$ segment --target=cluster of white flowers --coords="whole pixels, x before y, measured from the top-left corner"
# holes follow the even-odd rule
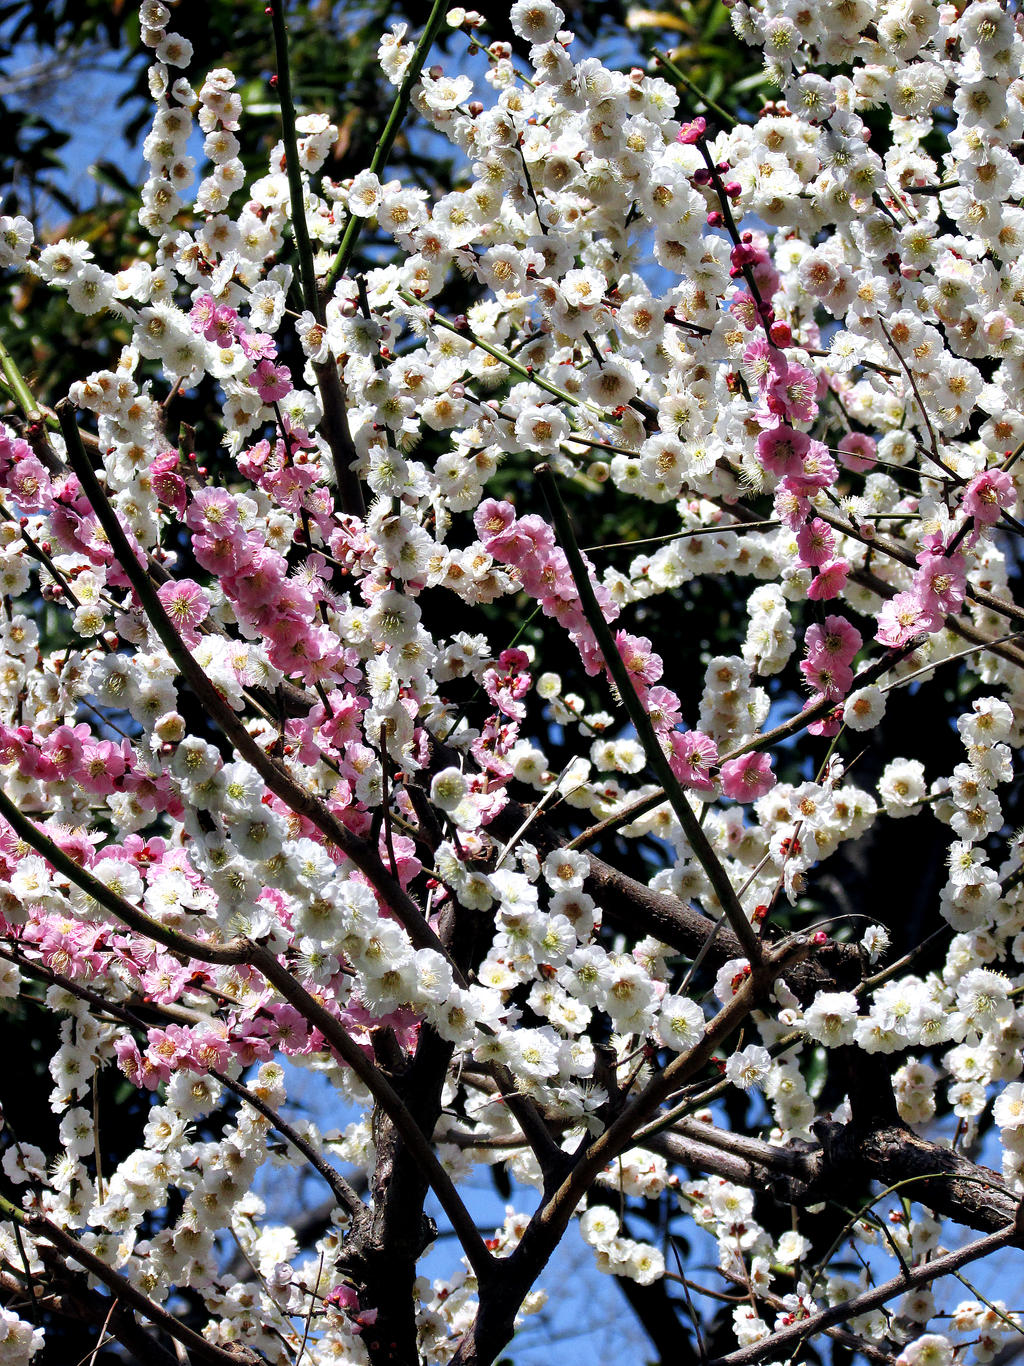
[[[414,85],[413,106],[465,159],[466,181],[436,199],[372,169],[337,184],[322,173],[338,131],[326,115],[304,114],[249,186],[239,154],[244,102],[226,68],[189,83],[190,50],[161,0],[142,0],[154,104],[140,219],[156,250],[110,273],[81,241],[38,242],[25,218],[0,217],[0,266],[38,278],[85,316],[109,309],[130,324],[132,341],[70,394],[94,428],[103,491],[91,494],[72,441],[0,426],[0,485],[18,517],[0,525],[0,769],[0,997],[42,976],[62,1025],[51,1071],[60,1150],[0,1139],[12,1218],[0,1223],[0,1267],[35,1270],[48,1219],[158,1304],[186,1286],[204,1301],[212,1344],[245,1344],[272,1362],[366,1360],[375,1311],[346,1280],[345,1246],[360,1235],[352,1209],[338,1208],[312,1256],[251,1191],[259,1169],[334,1152],[372,1181],[379,1135],[364,1123],[329,1141],[311,1121],[294,1128],[283,1156],[268,1138],[287,1098],[283,1056],[398,1125],[390,1081],[428,1038],[445,1054],[430,1139],[448,1181],[499,1161],[547,1207],[558,1163],[574,1161],[636,1101],[637,1130],[678,1094],[706,1121],[707,1149],[734,1156],[709,1104],[728,1085],[772,1111],[765,1148],[800,1153],[816,1140],[819,1073],[834,1048],[893,1055],[893,1102],[906,1125],[952,1111],[964,1145],[989,1121],[1001,1132],[1005,1181],[1024,1192],[1024,841],[1003,830],[1024,726],[1024,657],[1006,633],[1020,624],[1004,531],[1024,485],[1023,35],[1020,17],[994,0],[732,4],[736,34],[760,48],[783,100],[713,135],[663,76],[579,56],[551,0],[517,0],[509,22],[529,48],[529,79],[492,43],[485,103],[467,75],[429,67]],[[700,579],[742,577],[731,650],[701,657],[688,716],[649,640],[621,631],[616,643],[663,753],[544,669],[537,652],[430,627],[445,592],[473,606],[524,593],[576,644],[591,679],[607,669],[593,613],[547,520],[487,496],[499,467],[524,477],[541,463],[556,478],[674,509],[681,534],[623,569],[587,570],[602,627]],[[948,826],[948,872],[933,927],[952,930],[944,962],[920,975],[885,967],[886,929],[847,945],[863,980],[763,981],[752,959],[782,897],[799,924],[816,867],[886,818]],[[606,1200],[672,1198],[718,1240],[721,1269],[752,1296],[732,1317],[741,1347],[861,1293],[869,1277],[800,1276],[811,1244],[795,1230],[773,1238],[755,1215],[755,1193],[719,1171],[681,1186],[666,1157],[626,1138],[571,1203],[601,1269],[646,1285],[666,1274],[662,1250],[627,1234]],[[845,777],[839,756],[777,783],[767,758],[775,738],[876,732],[893,687],[924,687],[966,647],[982,687],[954,720],[966,755],[948,775],[888,753],[874,792]],[[608,865],[550,832],[544,811],[505,831],[511,800],[532,788],[543,806],[661,842],[642,931],[615,911]],[[923,1299],[894,1322],[877,1308],[851,1317],[849,1331],[901,1349],[900,1366],[949,1366],[961,1334],[986,1361],[1011,1319],[972,1303],[954,1311],[950,1336],[913,1334],[932,1317]],[[90,1097],[106,1064],[157,1096],[140,1147],[105,1175],[97,1168]],[[464,1269],[414,1290],[420,1347],[428,1361],[448,1361],[471,1328],[483,1285],[469,1243]],[[188,389],[207,375],[223,393],[223,478],[170,445],[159,387]],[[715,953],[717,1012],[677,964],[681,905],[711,945],[726,919],[754,939]],[[890,1207],[891,1237],[915,1267],[936,1249],[939,1221]],[[353,224],[394,242],[398,255],[354,277],[336,254]],[[772,735],[774,686],[797,655],[813,703]],[[513,1210],[483,1253],[516,1262],[538,1227]],[[583,748],[559,775],[523,700],[535,689],[538,715]],[[190,731],[179,690],[201,677],[200,698],[235,750]],[[0,1308],[4,1360],[29,1361],[42,1332]],[[400,26],[381,42],[381,68],[397,87],[418,55]],[[69,645],[43,643],[32,615],[38,597],[66,606]],[[292,239],[309,247],[323,298],[299,293],[302,272],[278,261]],[[205,1143],[192,1127],[241,1086],[251,1095]],[[259,1278],[223,1273],[217,1240],[229,1230]],[[475,285],[465,317],[444,311],[453,270]],[[672,793],[641,780],[662,759],[687,791]],[[278,339],[298,337],[301,376],[280,363]],[[371,495],[366,515],[340,493],[350,475]],[[204,135],[202,178],[187,153],[195,120]],[[478,17],[453,10],[450,23],[480,42]],[[864,1218],[848,1234],[869,1244],[878,1226]],[[166,1224],[144,1237],[144,1215],[162,1209]],[[466,679],[490,707],[466,707]]]

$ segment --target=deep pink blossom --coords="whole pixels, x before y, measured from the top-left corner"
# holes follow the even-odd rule
[[[804,466],[804,456],[812,441],[807,434],[783,424],[760,432],[757,441],[757,453],[762,466],[770,473],[781,476],[802,473]]]
[[[790,362],[785,376],[776,376],[768,386],[764,400],[769,412],[785,420],[809,421],[815,417],[818,411],[816,396],[818,384],[816,376],[807,368]]]
[[[283,365],[276,365],[269,359],[263,359],[256,366],[250,378],[253,387],[265,403],[274,403],[286,397],[293,387],[288,369]]]
[[[692,120],[682,125],[677,135],[677,142],[690,145],[696,144],[705,136],[707,124],[705,118],[698,116]]]
[[[834,536],[831,528],[821,518],[815,518],[797,532],[797,541],[801,564],[810,567],[819,567],[831,558],[834,546]]]

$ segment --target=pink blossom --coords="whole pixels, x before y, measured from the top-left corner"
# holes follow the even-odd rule
[[[943,615],[956,611],[962,606],[966,590],[966,564],[962,552],[951,555],[939,555],[923,552],[916,557],[920,567],[915,576],[913,589],[918,595],[925,609]]]
[[[200,637],[197,627],[208,616],[210,604],[205,591],[191,579],[181,579],[163,584],[158,591],[158,597],[171,621],[190,649],[198,643]]]
[[[762,466],[770,473],[782,476],[802,473],[804,455],[812,442],[807,434],[785,425],[780,425],[774,428],[762,431],[757,438],[757,453]]]
[[[820,566],[830,559],[834,546],[834,536],[831,528],[821,518],[815,518],[796,533],[801,565],[812,567]]]
[[[963,494],[961,505],[965,514],[974,519],[976,524],[992,525],[997,521],[1002,510],[1012,508],[1016,501],[1016,490],[1009,472],[997,469],[983,471],[970,480]]]
[[[677,142],[689,145],[697,144],[705,136],[707,124],[705,118],[698,116],[691,121],[683,124],[677,135]]]
[[[29,457],[33,454],[31,446],[22,438],[16,437],[5,427],[0,424],[0,477],[6,474],[12,464],[20,462]]]
[[[238,513],[235,499],[226,489],[212,488],[204,488],[196,492],[188,508],[185,518],[186,524],[192,529],[211,535],[221,535],[238,526]]]
[[[525,719],[526,709],[521,700],[531,686],[528,657],[523,650],[511,648],[503,651],[499,659],[497,668],[490,668],[485,671],[483,678],[484,687],[490,700],[504,715],[515,720]]]
[[[358,1309],[359,1300],[356,1291],[347,1285],[339,1284],[332,1289],[324,1298],[324,1303],[345,1311]]]
[[[925,608],[917,594],[912,591],[904,591],[897,594],[883,605],[878,617],[878,629],[874,638],[880,643],[893,648],[899,648],[907,644],[917,636],[939,629],[942,622],[941,616]]]
[[[161,1079],[150,1063],[144,1061],[136,1042],[129,1036],[122,1036],[114,1043],[114,1050],[120,1070],[133,1085],[155,1090]]]
[[[821,737],[831,738],[838,734],[842,725],[842,706],[834,706],[817,720],[808,724],[807,729],[809,734]],[[823,700],[823,696],[819,693],[811,697],[802,710],[806,711]]]
[[[658,685],[651,688],[646,698],[646,708],[656,732],[666,733],[675,729],[681,722],[681,705],[678,697],[673,691]]]
[[[722,786],[724,795],[732,800],[743,802],[756,800],[772,789],[777,781],[771,769],[771,759],[768,754],[754,751],[723,763],[721,769]]]
[[[674,731],[670,738],[672,749],[670,763],[673,771],[680,781],[701,792],[711,792],[715,786],[710,774],[710,770],[718,761],[717,746],[712,738],[697,730],[683,731]]]
[[[788,420],[809,421],[817,414],[818,406],[816,400],[817,378],[808,368],[790,362],[785,376],[778,376],[769,384],[766,394],[766,404],[769,412]]]
[[[838,469],[836,463],[829,453],[823,442],[811,441],[804,454],[802,470],[787,474],[784,482],[788,491],[796,496],[805,497],[813,496],[817,490],[835,485],[838,475]]]
[[[210,293],[204,293],[196,299],[189,313],[190,322],[194,330],[203,335],[214,319],[217,311],[217,302]]]
[[[193,329],[208,341],[213,342],[223,349],[230,347],[237,338],[241,325],[237,312],[228,305],[218,305],[213,296],[207,293],[200,296],[195,302],[189,314],[189,318]]]
[[[853,472],[860,473],[871,469],[875,463],[876,441],[865,433],[851,432],[844,436],[839,443],[838,447],[840,463]]]
[[[255,482],[259,480],[271,455],[272,449],[270,441],[264,438],[242,453],[238,458],[238,463],[240,471]]]
[[[805,643],[809,657],[825,657],[846,664],[850,664],[863,643],[863,636],[846,618],[835,615],[825,616],[824,624],[813,623],[808,629],[805,636]]]
[[[806,520],[810,505],[808,498],[793,491],[789,485],[789,481],[784,479],[776,489],[773,501],[774,514],[784,525],[797,532]]]
[[[180,517],[185,511],[187,500],[187,491],[184,478],[177,472],[180,457],[178,451],[170,449],[158,456],[151,464],[149,473],[154,491],[161,502],[173,508]]]
[[[29,453],[17,461],[12,470],[8,472],[4,480],[5,485],[9,490],[15,504],[21,511],[28,512],[37,511],[48,506],[53,499],[53,490],[49,476],[45,468],[28,446],[24,447]]]
[[[784,378],[788,370],[788,362],[783,351],[772,343],[763,335],[758,335],[746,347],[743,354],[743,370],[748,379],[757,383],[759,392],[763,392],[769,383],[778,378]]]
[[[116,790],[119,782],[132,756],[130,742],[123,741],[123,747],[112,741],[90,739],[84,741],[79,763],[75,766],[73,777],[83,789],[97,795],[106,795]]]
[[[811,600],[828,600],[837,597],[842,591],[846,584],[850,570],[850,563],[841,557],[823,562],[819,567],[818,572],[807,591],[807,597]]]
[[[277,356],[277,347],[273,337],[263,332],[251,332],[243,328],[238,332],[238,342],[244,354],[250,361],[271,360]]]
[[[308,466],[289,465],[279,469],[263,473],[259,480],[260,485],[273,499],[278,505],[292,512],[297,512],[302,505],[303,495],[312,484],[315,478],[315,471]]]
[[[733,246],[730,253],[730,263],[734,269],[741,269],[745,266],[752,265],[758,258],[758,250],[750,244],[741,242]]]
[[[89,726],[83,722],[73,727],[59,724],[48,736],[42,748],[42,755],[50,767],[52,778],[63,779],[69,777],[73,769],[77,768],[80,762],[84,743],[92,738]]]
[[[190,969],[169,954],[161,953],[155,956],[153,962],[147,966],[140,979],[140,984],[147,997],[158,1004],[170,1004],[179,1000],[192,976]]]
[[[634,681],[646,692],[647,687],[656,682],[663,675],[663,663],[661,657],[652,650],[651,641],[644,637],[636,637],[624,631],[619,631],[616,635],[616,645],[623,662]]]
[[[274,403],[285,397],[292,389],[291,377],[286,366],[276,365],[269,359],[263,359],[256,366],[249,379],[264,403]]]
[[[0,722],[0,763],[4,764],[17,763],[23,772],[27,772],[26,764],[33,768],[38,761],[39,751],[34,742],[34,737],[31,727],[24,725],[13,728]]]
[[[216,344],[220,349],[227,349],[231,347],[239,335],[240,323],[237,313],[228,306],[219,306],[216,310],[214,315],[204,330],[205,339]]]
[[[245,536],[237,530],[223,535],[194,535],[192,542],[193,554],[199,566],[221,579],[243,572],[252,557]]]
[[[853,672],[849,665],[825,656],[816,656],[801,661],[799,668],[807,684],[823,697],[836,700],[842,697],[849,691],[853,681]]]

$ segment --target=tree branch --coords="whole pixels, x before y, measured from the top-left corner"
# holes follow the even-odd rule
[[[1006,1246],[1020,1242],[1021,1232],[1019,1212],[1012,1223],[1000,1231],[930,1261],[842,1303],[827,1308],[754,1344],[710,1361],[706,1366],[752,1366],[763,1361],[777,1359],[784,1353],[795,1353],[801,1344],[820,1331],[875,1308],[914,1287],[925,1284]]]

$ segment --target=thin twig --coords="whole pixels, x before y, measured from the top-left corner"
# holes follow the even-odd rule
[[[713,1360],[707,1366],[752,1366],[761,1361],[777,1359],[784,1349],[795,1348],[815,1334],[831,1326],[874,1309],[910,1288],[927,1283],[1019,1240],[1021,1235],[1019,1214],[1015,1221],[998,1232],[968,1244],[962,1248],[938,1257],[912,1270],[907,1277],[900,1275],[851,1299],[825,1309],[752,1345]]]
[[[665,793],[696,856],[708,877],[732,928],[753,966],[761,962],[762,946],[756,932],[744,912],[726,871],[719,860],[663,750],[648,714],[641,702],[594,592],[590,576],[577,545],[571,523],[549,465],[540,465],[536,472],[546,498],[577,589],[581,607],[647,757],[648,764],[662,783]]]

